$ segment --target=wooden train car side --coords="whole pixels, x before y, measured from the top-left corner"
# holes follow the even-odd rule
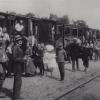
[[[54,36],[56,32],[56,22],[48,19],[42,19],[30,17],[27,17],[23,15],[19,15],[7,13],[4,13],[0,12],[0,27],[6,27],[7,29],[7,31],[11,37],[12,34],[13,36],[15,31],[15,26],[17,22],[18,24],[21,20],[24,27],[23,31],[24,35],[28,36],[32,34],[34,34],[37,39],[39,42],[43,42],[54,41],[55,37]]]

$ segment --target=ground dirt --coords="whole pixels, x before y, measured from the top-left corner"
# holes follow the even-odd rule
[[[54,100],[70,90],[70,89],[87,80],[92,76],[100,72],[100,67],[99,69],[100,62],[98,61],[90,61],[90,66],[88,72],[83,72],[84,68],[82,64],[82,62],[80,59],[80,71],[71,72],[71,64],[67,63],[69,64],[66,63],[65,68],[65,80],[63,82],[59,81],[60,77],[59,74],[59,70],[57,69],[56,68],[53,74],[53,76],[52,78],[49,72],[47,74],[49,75],[45,76],[47,75],[42,76],[42,77],[38,75],[33,77],[27,77],[29,78],[24,77],[22,78],[23,83],[21,91],[21,95],[24,99],[22,100]],[[93,96],[91,92],[89,92],[95,90],[94,92],[94,94],[97,89],[97,93],[100,94],[100,88],[99,90],[96,86],[95,88],[95,84],[98,86],[100,86],[100,81],[98,80],[96,80],[96,84],[95,82],[91,85],[88,87],[83,88],[72,93],[68,96],[63,96],[65,97],[60,98],[60,100],[89,100],[87,99],[81,99],[86,96],[89,94],[89,96]],[[3,86],[4,88],[4,93],[7,95],[6,98],[0,98],[0,100],[12,100],[11,98],[12,94],[13,82],[13,78],[6,78],[6,79]],[[100,95],[95,95],[98,96]],[[91,100],[93,99],[88,99]],[[93,86],[93,90],[92,88]],[[93,100],[95,100],[94,98]],[[100,100],[99,98],[98,100]],[[85,94],[86,92],[86,95]]]

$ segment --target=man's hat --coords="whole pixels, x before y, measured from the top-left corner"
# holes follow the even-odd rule
[[[19,35],[16,35],[14,41],[15,39],[15,42],[23,40],[21,39],[23,38]]]

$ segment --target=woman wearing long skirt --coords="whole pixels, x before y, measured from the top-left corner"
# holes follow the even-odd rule
[[[35,65],[34,65],[32,57],[32,47],[30,46],[29,45],[27,51],[26,49],[26,54],[25,58],[26,58],[25,71],[25,75],[28,76],[34,76],[36,73]]]

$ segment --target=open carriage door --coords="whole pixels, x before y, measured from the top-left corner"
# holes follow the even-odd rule
[[[64,32],[65,34],[64,28],[64,24],[59,24],[57,25],[56,26],[57,31],[56,34],[56,46],[60,43],[62,43],[64,48]]]
[[[39,42],[41,42],[46,43],[50,41],[51,36],[50,32],[51,34],[50,30],[51,32],[50,27],[50,23],[49,25],[47,21],[40,21],[39,24]]]
[[[38,43],[39,39],[39,31],[38,22],[34,19],[32,20],[31,21],[31,28],[30,26],[31,30],[31,35],[32,33],[35,37]]]

